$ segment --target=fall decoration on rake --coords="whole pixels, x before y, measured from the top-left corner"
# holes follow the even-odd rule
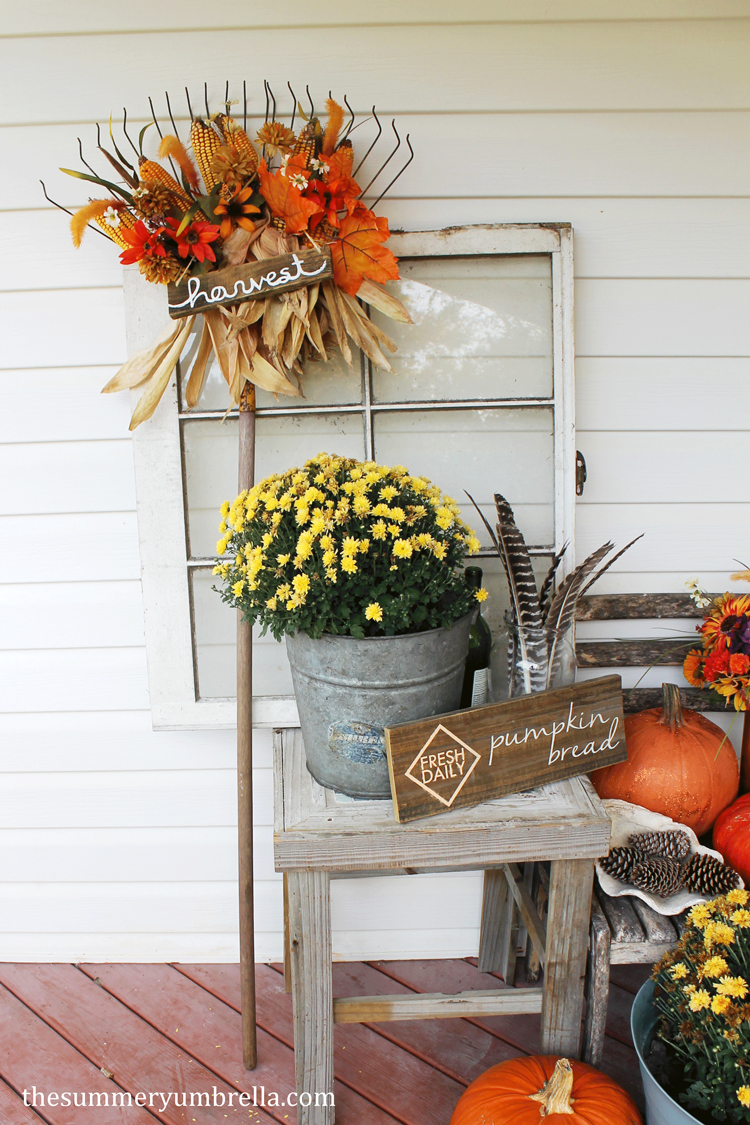
[[[395,351],[395,343],[367,316],[363,303],[400,322],[411,322],[405,307],[385,290],[384,283],[399,277],[396,257],[383,244],[389,237],[388,221],[363,203],[363,197],[396,155],[402,143],[393,121],[396,145],[363,190],[354,178],[380,138],[383,129],[372,107],[377,134],[355,168],[351,138],[356,116],[349,106],[349,124],[344,128],[345,110],[329,95],[325,125],[319,120],[308,89],[309,114],[295,101],[289,126],[276,119],[276,100],[267,82],[265,120],[253,140],[248,133],[247,92],[244,82],[242,124],[232,118],[228,82],[222,112],[211,114],[205,86],[205,117],[196,116],[185,89],[190,120],[188,149],[179,136],[168,94],[165,101],[173,132],[163,132],[150,99],[152,120],[140,131],[137,147],[130,138],[125,111],[121,130],[135,157],[129,160],[115,140],[110,119],[109,132],[112,152],[103,146],[97,125],[97,149],[117,173],[117,183],[101,176],[80,156],[88,171],[61,170],[106,189],[108,197],[91,200],[71,216],[71,230],[76,247],[91,224],[119,247],[122,264],[135,264],[148,281],[170,286],[170,316],[179,316],[152,346],[132,356],[102,390],[106,392],[144,387],[130,424],[131,430],[152,415],[165,390],[200,310],[203,314],[202,335],[185,393],[188,407],[196,406],[214,352],[235,406],[248,383],[277,394],[298,396],[305,362],[326,359],[335,347],[352,366],[352,345],[362,350],[375,365],[392,371],[383,349]],[[152,124],[160,136],[159,156],[171,169],[143,154],[144,137]],[[236,268],[264,263],[250,272],[261,278],[246,286],[235,279]],[[375,207],[414,157],[408,137],[409,159],[374,202]],[[315,269],[305,270],[304,252],[317,251]],[[190,295],[182,303],[171,298],[187,281]]]

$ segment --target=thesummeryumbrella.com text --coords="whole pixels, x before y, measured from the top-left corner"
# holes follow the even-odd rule
[[[285,1095],[261,1087],[252,1086],[252,1092],[220,1091],[214,1086],[212,1095],[207,1092],[139,1092],[135,1094],[120,1090],[99,1092],[41,1091],[33,1086],[22,1091],[24,1105],[35,1108],[76,1106],[90,1108],[115,1107],[129,1108],[133,1106],[152,1109],[160,1113],[166,1112],[171,1105],[181,1108],[220,1107],[241,1107],[245,1108],[331,1106],[335,1105],[333,1092],[290,1092]]]

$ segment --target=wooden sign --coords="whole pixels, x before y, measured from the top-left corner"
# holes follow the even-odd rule
[[[168,306],[170,318],[177,319],[212,308],[241,303],[250,299],[263,299],[271,294],[282,293],[309,286],[334,277],[330,248],[320,250],[306,250],[231,267],[188,278],[184,283],[168,286]]]
[[[518,792],[626,760],[621,677],[613,675],[511,700],[386,728],[385,734],[395,818],[404,822],[478,804],[511,793]]]

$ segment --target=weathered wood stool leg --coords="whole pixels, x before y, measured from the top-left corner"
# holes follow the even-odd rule
[[[590,935],[590,946],[586,974],[586,986],[585,990],[586,1006],[583,1041],[583,1060],[596,1067],[600,1066],[602,1057],[607,1013],[610,974],[611,932],[608,922],[594,894],[592,900]]]
[[[288,879],[289,937],[293,999],[295,1066],[298,1101],[297,1118],[298,1125],[333,1125],[335,1112],[332,1102],[333,1088],[333,1013],[329,876],[327,872],[307,871],[289,871]]]
[[[514,899],[510,893],[504,868],[486,869],[484,875],[482,915],[481,920],[478,967],[481,972],[499,972],[507,983],[513,985],[517,952],[518,914]]]
[[[541,1050],[543,1054],[564,1055],[571,1058],[579,1058],[580,1027],[583,1004],[583,991],[594,868],[592,859],[554,861],[551,866],[544,989],[542,1012]]]

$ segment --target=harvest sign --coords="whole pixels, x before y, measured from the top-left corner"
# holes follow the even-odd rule
[[[168,287],[168,307],[170,317],[177,320],[212,308],[238,304],[251,299],[264,299],[272,294],[278,294],[313,285],[333,277],[331,250],[326,247],[321,250],[301,251],[188,277],[186,282]]]
[[[627,756],[624,738],[621,677],[613,675],[558,689],[385,729],[385,735],[395,816],[398,821],[407,821],[458,808],[465,808],[508,794],[584,773],[625,760]]]

